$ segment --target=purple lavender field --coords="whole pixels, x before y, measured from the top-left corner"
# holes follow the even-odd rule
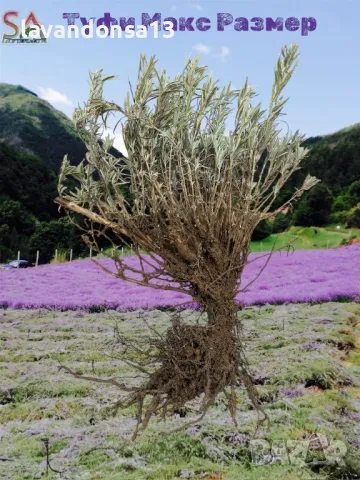
[[[115,309],[122,311],[141,309],[150,309],[162,307],[173,307],[190,300],[189,296],[179,293],[142,287],[116,278],[104,272],[90,260],[82,260],[64,264],[46,265],[34,269],[5,271],[0,271],[0,306],[7,306],[13,308],[38,308],[43,307],[61,309],[89,308],[94,306]],[[357,300],[360,296],[360,243],[348,247],[326,250],[295,251],[294,253],[275,253],[269,263],[258,279],[238,295],[238,301],[245,305],[328,301],[343,297]],[[251,254],[249,260],[255,260],[246,267],[242,281],[242,289],[257,276],[267,258],[259,254]],[[105,259],[100,261],[110,269],[115,270],[112,259]],[[137,265],[137,257],[128,257],[127,261],[132,265]]]

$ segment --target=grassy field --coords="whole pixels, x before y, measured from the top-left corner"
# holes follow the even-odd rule
[[[346,229],[342,228],[338,229],[334,226],[325,228],[315,227],[292,227],[287,231],[277,235],[272,235],[261,241],[253,242],[251,244],[251,252],[271,251],[275,242],[275,249],[286,247],[290,241],[293,241],[292,245],[296,249],[335,248],[348,241],[354,238],[360,238],[360,229]]]
[[[284,480],[330,478],[360,478],[360,305],[353,303],[325,303],[316,305],[293,305],[254,307],[239,312],[247,340],[248,357],[260,394],[261,400],[271,419],[270,431],[260,428],[257,437],[273,445],[292,440],[309,442],[305,465],[300,467],[282,458],[282,464],[258,466],[250,452],[257,418],[242,388],[238,388],[238,427],[234,426],[225,407],[225,399],[220,397],[203,421],[176,433],[170,431],[198,417],[198,402],[193,402],[187,409],[165,422],[154,420],[135,442],[129,441],[135,425],[133,407],[114,413],[111,405],[119,399],[120,392],[110,386],[76,379],[58,368],[60,364],[67,365],[80,374],[108,377],[117,376],[131,384],[142,382],[130,367],[110,354],[115,328],[133,338],[147,331],[140,311],[122,314],[112,311],[96,314],[39,310],[8,310],[0,313],[0,478],[12,480],[37,479],[46,474],[45,439],[49,439],[50,466],[62,474],[49,471],[48,478],[124,480],[206,479],[211,480]],[[146,322],[162,331],[170,325],[170,316],[166,311],[146,312]],[[335,441],[344,442],[346,447],[344,462],[331,464],[327,453]],[[186,310],[182,315],[189,323],[194,322],[198,314]]]

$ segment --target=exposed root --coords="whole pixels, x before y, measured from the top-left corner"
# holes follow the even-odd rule
[[[188,402],[202,396],[202,401],[200,409],[201,417],[195,421],[201,420],[216,398],[219,393],[224,393],[227,399],[227,404],[231,417],[236,425],[236,406],[237,402],[236,387],[240,382],[246,389],[251,402],[259,417],[258,425],[265,420],[269,421],[268,417],[259,402],[257,394],[240,347],[240,343],[235,329],[219,328],[213,325],[190,325],[183,322],[178,315],[175,315],[172,324],[164,336],[158,335],[154,338],[146,338],[147,349],[141,348],[141,339],[137,344],[117,334],[117,349],[121,345],[123,350],[120,358],[142,372],[152,370],[144,385],[131,387],[112,379],[104,379],[77,375],[66,367],[61,367],[76,377],[114,385],[128,394],[125,399],[117,402],[116,408],[137,404],[137,424],[133,436],[134,440],[140,428],[145,430],[154,415],[159,415],[163,418],[182,408]],[[186,428],[194,422],[184,424],[180,429]]]

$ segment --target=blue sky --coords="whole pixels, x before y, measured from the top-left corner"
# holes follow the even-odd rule
[[[18,10],[20,19],[33,10],[43,25],[67,25],[62,16],[63,12],[78,12],[83,17],[101,17],[108,11],[114,18],[135,16],[136,23],[140,25],[142,11],[152,15],[159,11],[165,17],[209,17],[213,27],[207,32],[177,32],[172,39],[110,39],[56,39],[52,36],[46,45],[0,44],[0,81],[25,86],[48,100],[56,107],[71,117],[74,106],[86,100],[88,91],[88,71],[103,68],[107,74],[116,74],[118,78],[109,83],[105,93],[108,98],[121,104],[128,89],[128,80],[135,79],[140,52],[157,55],[160,66],[166,68],[171,75],[181,70],[188,55],[200,49],[202,60],[222,83],[232,82],[236,88],[240,87],[248,75],[251,84],[257,87],[260,102],[268,103],[275,62],[283,45],[295,42],[300,46],[300,64],[286,91],[290,99],[286,109],[286,120],[292,130],[298,129],[308,136],[328,133],[360,121],[360,26],[360,0],[354,0],[182,0],[82,1],[39,0],[27,1],[4,0],[2,4],[2,14],[8,10]],[[284,17],[316,17],[317,29],[303,37],[299,31],[267,32],[237,32],[231,25],[223,32],[216,30],[216,15],[220,12],[230,13],[235,17]],[[0,35],[9,31],[2,23]]]

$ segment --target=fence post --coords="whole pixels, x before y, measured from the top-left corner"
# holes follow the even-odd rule
[[[92,257],[92,248],[90,248],[90,260]]]
[[[122,245],[122,256],[124,256],[124,247]]]
[[[72,261],[73,253],[73,249],[70,249],[70,263]]]
[[[55,251],[55,264],[57,262],[58,252],[57,248]]]
[[[37,268],[39,261],[39,250],[37,250],[36,256],[36,260],[35,265]]]
[[[19,263],[20,265],[19,261],[20,263],[20,251],[18,251],[17,258],[17,268],[19,268]]]

